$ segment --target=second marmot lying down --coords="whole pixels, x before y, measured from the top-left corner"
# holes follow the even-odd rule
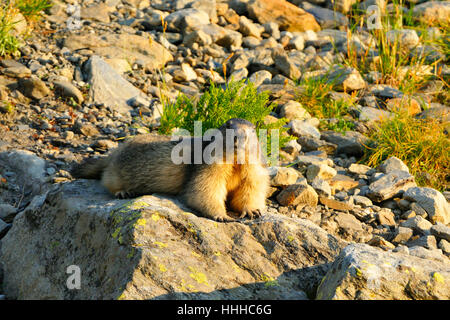
[[[188,206],[200,212],[203,216],[220,221],[233,221],[234,219],[227,215],[227,209],[240,214],[240,218],[247,216],[251,218],[261,215],[261,211],[267,207],[265,203],[270,183],[268,172],[260,154],[260,149],[254,124],[242,119],[230,119],[218,129],[224,138],[219,143],[223,149],[223,153],[212,151],[214,162],[188,163],[177,164],[173,157],[173,150],[183,140],[188,148],[182,149],[181,155],[191,154],[194,160],[194,154],[199,152],[195,147],[195,139],[200,139],[200,153],[211,148],[211,143],[216,140],[206,141],[201,138],[185,137],[177,141],[171,141],[170,137],[155,135],[145,135],[139,136],[115,149],[110,155],[102,158],[90,158],[72,168],[72,175],[76,178],[101,179],[102,184],[113,194],[119,197],[132,197],[140,195],[155,193],[163,193],[179,195]],[[230,149],[226,145],[226,141],[232,141]],[[233,156],[231,162],[226,156]],[[252,141],[257,143],[250,147]],[[256,150],[258,155],[254,156]]]

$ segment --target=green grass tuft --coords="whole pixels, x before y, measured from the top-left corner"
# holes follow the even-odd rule
[[[14,23],[13,18],[17,10],[12,7],[9,3],[5,3],[7,4],[0,5],[0,57],[11,55],[17,55],[19,49],[21,44],[18,38],[13,34],[15,21]]]
[[[349,120],[350,116],[348,111],[350,107],[354,105],[354,98],[352,97],[348,100],[342,99],[336,100],[332,99],[329,93],[335,84],[325,75],[324,77],[316,78],[308,78],[304,79],[298,83],[302,89],[296,100],[300,102],[305,109],[313,116],[323,120],[321,120],[321,127],[330,130],[342,132],[354,129],[354,125],[353,121]]]
[[[14,0],[16,1],[7,0],[0,3],[0,57],[13,56],[19,55],[19,49],[23,44],[23,37],[31,33],[33,22],[37,21],[41,16],[43,11],[53,6],[50,0]],[[15,34],[14,29],[17,20],[15,18],[19,12],[27,19],[29,28],[24,34]]]
[[[37,20],[42,16],[42,12],[52,7],[52,5],[51,0],[15,0],[15,7],[19,9],[20,11],[27,19],[32,20]]]

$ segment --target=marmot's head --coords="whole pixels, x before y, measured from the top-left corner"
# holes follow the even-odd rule
[[[233,154],[234,161],[232,162],[241,164],[253,161],[258,162],[260,161],[261,152],[256,131],[255,125],[248,121],[240,118],[232,118],[224,123],[219,129],[224,137],[223,144],[224,142],[224,155],[230,158]]]

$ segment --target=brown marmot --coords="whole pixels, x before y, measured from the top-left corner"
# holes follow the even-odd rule
[[[163,193],[179,195],[188,206],[200,212],[203,216],[220,221],[231,221],[235,219],[227,215],[227,207],[230,211],[240,214],[240,218],[259,216],[266,206],[265,202],[270,184],[269,177],[256,134],[255,126],[251,122],[237,118],[229,120],[216,131],[224,138],[213,136],[209,141],[203,137],[183,137],[176,140],[170,137],[150,134],[139,136],[115,149],[106,157],[88,159],[74,167],[71,172],[75,178],[101,179],[102,184],[113,194],[119,197],[130,197],[154,193]],[[195,154],[213,150],[208,163],[202,158],[201,163],[179,163],[173,159],[178,154],[174,148],[182,149],[178,156],[191,155],[193,160]],[[221,152],[211,147],[214,141],[225,151]],[[196,143],[200,143],[200,152],[195,147]],[[227,141],[231,141],[231,148],[227,146]],[[179,147],[182,140],[184,149]]]

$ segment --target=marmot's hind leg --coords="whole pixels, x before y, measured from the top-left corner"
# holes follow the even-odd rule
[[[110,167],[107,167],[104,171],[101,178],[101,182],[104,187],[109,190],[110,193],[114,195],[118,198],[128,198],[131,196],[130,195],[127,191],[124,180],[120,177],[115,169]]]

